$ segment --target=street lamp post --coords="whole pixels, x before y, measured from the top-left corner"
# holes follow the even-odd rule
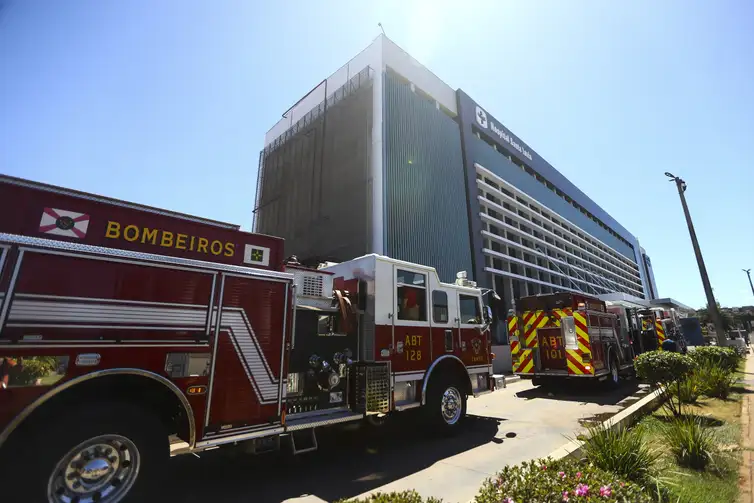
[[[665,171],[665,175],[675,182],[678,190],[695,254],[707,300],[709,312],[716,330],[716,336],[718,345],[720,345],[725,333],[720,313],[717,306],[704,262],[690,214],[684,194],[687,187],[686,182],[670,173]]]
[[[751,269],[743,269],[743,271],[747,274],[750,285],[752,291],[752,295],[754,295],[754,284],[752,283],[751,274],[750,276]]]

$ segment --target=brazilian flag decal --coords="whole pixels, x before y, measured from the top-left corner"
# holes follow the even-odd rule
[[[270,248],[247,244],[246,243],[244,253],[244,264],[256,266],[269,266],[270,256]]]

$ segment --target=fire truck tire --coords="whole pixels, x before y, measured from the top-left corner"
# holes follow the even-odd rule
[[[153,492],[162,478],[162,472],[169,459],[169,444],[167,432],[159,419],[141,407],[118,403],[110,403],[57,415],[53,424],[46,422],[44,426],[25,433],[19,445],[11,452],[0,452],[4,473],[0,477],[16,483],[2,483],[3,491],[10,489],[13,493],[7,501],[20,502],[38,502],[97,501],[105,503],[151,501],[158,492]]]
[[[608,368],[609,372],[607,377],[606,382],[609,388],[614,389],[620,386],[620,370],[618,362],[614,355],[609,358],[609,366]]]
[[[423,410],[427,419],[434,431],[442,435],[454,435],[460,431],[465,420],[467,407],[467,397],[461,385],[451,376],[438,375],[429,383],[427,400]]]

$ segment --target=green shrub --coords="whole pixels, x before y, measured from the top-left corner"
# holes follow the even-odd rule
[[[705,425],[698,417],[683,417],[675,419],[663,427],[663,435],[670,450],[679,466],[700,470],[704,470],[712,459],[712,455],[716,448],[716,444],[713,430]]]
[[[738,379],[734,373],[724,368],[708,363],[699,369],[698,373],[702,387],[702,392],[705,396],[723,399],[727,399]]]
[[[16,385],[33,385],[37,379],[41,378],[56,372],[57,368],[57,358],[53,356],[39,356],[35,357],[31,357],[17,358],[18,365],[11,368],[11,382]]]
[[[572,458],[553,460],[549,458],[506,467],[495,477],[486,481],[475,498],[475,503],[551,503],[566,501],[585,503],[593,502],[610,503],[649,503],[654,499],[640,486],[632,482],[627,482],[615,475],[602,470],[591,464],[580,463]]]
[[[662,394],[663,404],[674,416],[680,416],[683,394],[680,384],[692,375],[697,366],[695,361],[689,356],[667,351],[650,351],[640,355],[635,359],[634,364],[638,377],[649,382],[655,389],[659,389]]]
[[[432,497],[424,499],[415,491],[410,491],[383,493],[377,493],[358,500],[340,500],[336,503],[440,503],[443,501]]]
[[[722,368],[730,372],[734,372],[738,367],[742,360],[741,356],[735,349],[730,347],[710,346],[704,346],[695,348],[687,354],[700,366],[704,367],[710,365]]]
[[[640,354],[637,358],[634,363],[638,377],[645,380],[654,385],[662,385],[671,383],[689,376],[696,367],[695,362],[689,356],[678,353],[666,351],[652,351]]]
[[[654,472],[653,468],[659,456],[657,452],[651,449],[644,441],[642,431],[638,429],[615,428],[611,429],[603,425],[599,425],[588,429],[588,435],[582,447],[586,459],[598,468],[615,474],[625,479],[643,483],[650,479]]]
[[[697,403],[699,397],[703,395],[705,389],[703,377],[699,370],[695,370],[691,375],[684,379],[680,380],[676,385],[671,387],[670,390],[673,396],[678,398],[682,403],[691,404]]]

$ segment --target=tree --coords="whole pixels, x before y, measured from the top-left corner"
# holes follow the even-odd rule
[[[733,314],[729,308],[724,308],[720,306],[719,301],[717,305],[722,321],[723,327],[726,332],[736,325]],[[696,310],[697,316],[701,324],[705,325],[708,324],[714,324],[711,316],[707,307],[704,307]]]

